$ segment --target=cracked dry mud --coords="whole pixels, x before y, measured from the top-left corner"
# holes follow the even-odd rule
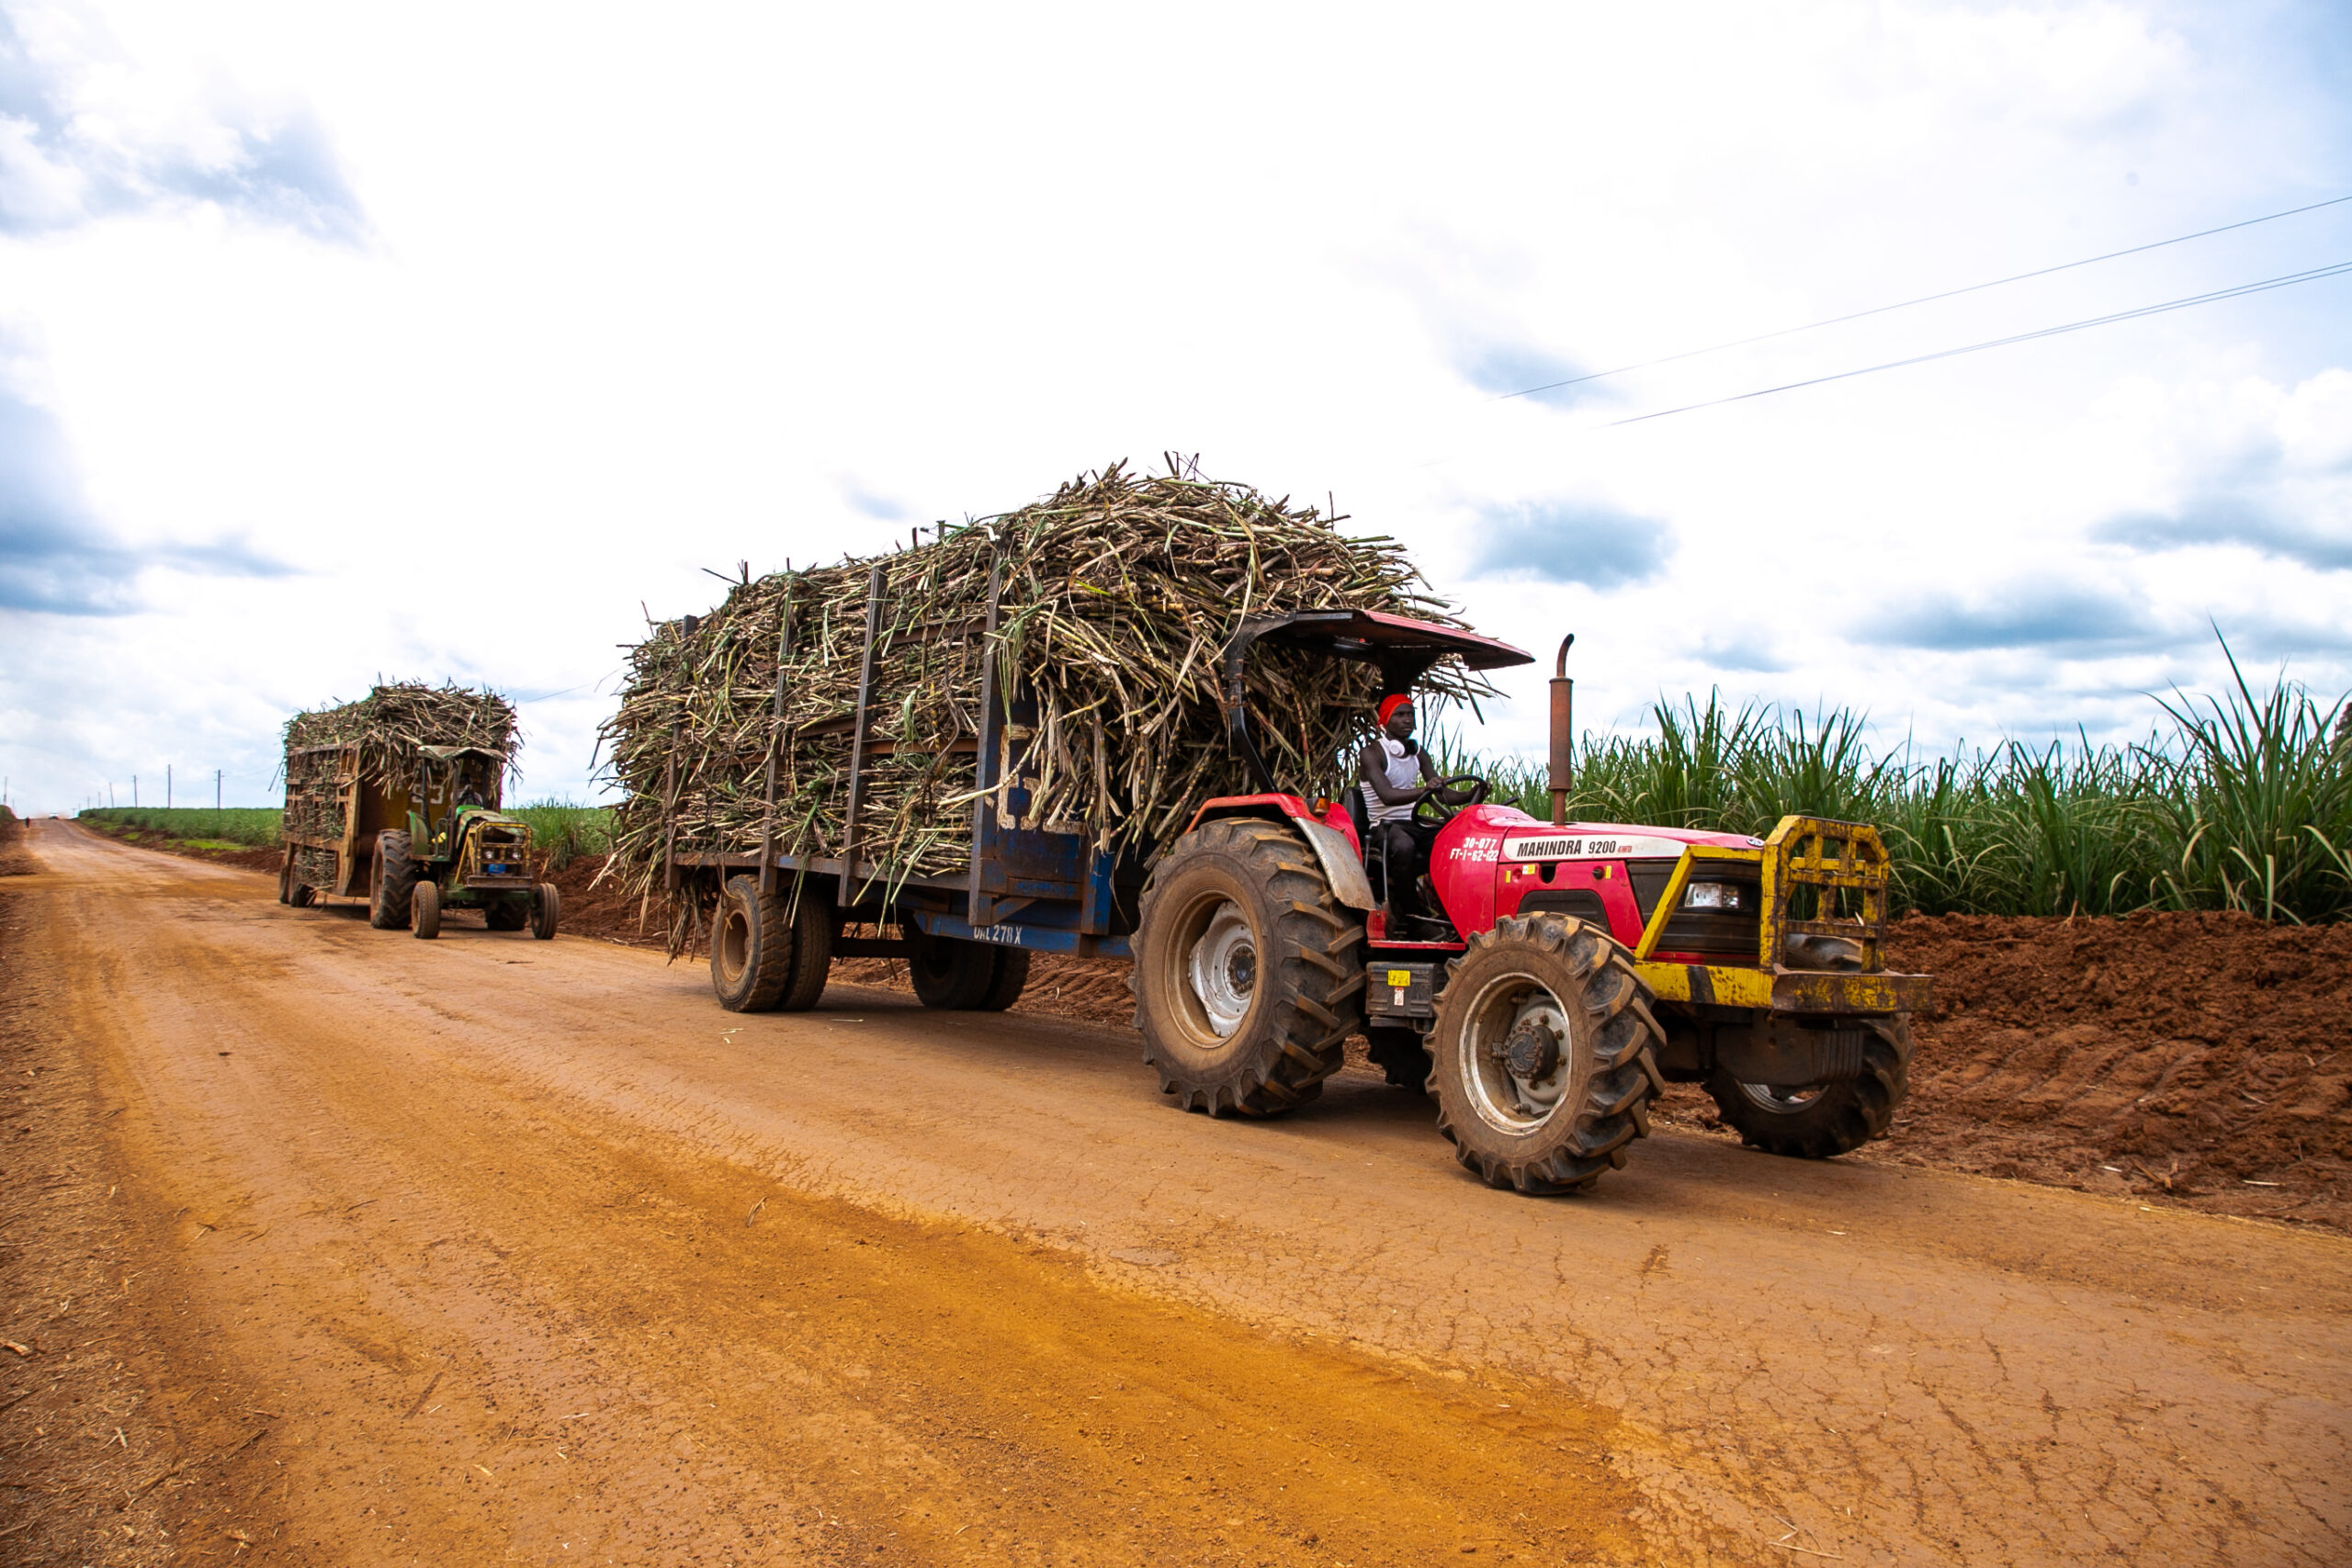
[[[812,1015],[721,1013],[698,970],[615,945],[450,928],[433,944],[368,930],[357,908],[286,909],[264,875],[144,852],[41,822],[33,874],[0,877],[0,1043],[24,1092],[10,1122],[18,1223],[1,1335],[34,1352],[1,1357],[0,1449],[40,1489],[0,1492],[9,1561],[377,1562],[1701,1563],[2338,1563],[2352,1559],[2346,1431],[2352,1244],[2338,1236],[1883,1164],[1785,1162],[1664,1131],[1590,1199],[1544,1201],[1487,1191],[1458,1174],[1421,1106],[1351,1071],[1306,1113],[1274,1124],[1218,1123],[1168,1110],[1123,1032],[1036,1015],[941,1017],[885,992],[837,986]],[[106,1279],[62,1312],[40,1269]]]

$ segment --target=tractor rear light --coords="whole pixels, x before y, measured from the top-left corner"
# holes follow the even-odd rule
[[[1741,886],[1734,883],[1705,882],[1692,884],[1687,889],[1683,902],[1685,908],[1697,909],[1735,910],[1741,908]]]

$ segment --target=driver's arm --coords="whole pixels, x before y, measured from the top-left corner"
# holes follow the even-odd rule
[[[1377,741],[1366,743],[1359,757],[1360,781],[1369,785],[1384,805],[1395,806],[1417,803],[1428,794],[1427,788],[1405,790],[1393,787],[1386,775],[1385,755]],[[1427,773],[1428,765],[1425,753],[1422,758],[1423,773]]]

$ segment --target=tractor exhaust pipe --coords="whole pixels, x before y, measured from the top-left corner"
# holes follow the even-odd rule
[[[1549,748],[1548,783],[1552,802],[1552,822],[1555,827],[1564,826],[1566,820],[1566,800],[1572,785],[1574,760],[1572,717],[1573,681],[1566,675],[1566,660],[1576,637],[1569,633],[1559,647],[1555,677],[1550,681]]]

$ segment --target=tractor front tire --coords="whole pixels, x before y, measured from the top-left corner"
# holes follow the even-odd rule
[[[1907,1090],[1907,1073],[1913,1047],[1905,1015],[1865,1021],[1862,1076],[1851,1080],[1790,1090],[1743,1083],[1718,1066],[1706,1083],[1724,1122],[1740,1133],[1744,1144],[1774,1155],[1821,1159],[1844,1155],[1885,1134]]]
[[[534,940],[551,941],[556,936],[560,917],[561,900],[559,886],[550,883],[536,884],[528,910],[528,926]]]
[[[412,917],[412,903],[418,878],[411,854],[410,835],[404,831],[388,829],[378,835],[369,877],[369,924],[378,930],[400,930],[409,928]]]
[[[713,988],[722,1007],[730,1011],[759,1012],[775,1010],[793,976],[793,932],[782,897],[762,893],[756,877],[740,875],[728,879],[721,892],[712,931],[710,967]]]
[[[1535,1195],[1585,1190],[1607,1170],[1623,1167],[1629,1143],[1648,1133],[1648,1104],[1665,1087],[1656,1056],[1665,1039],[1628,952],[1600,928],[1570,916],[1542,914],[1508,918],[1473,937],[1445,984],[1431,1037],[1440,1130],[1453,1143],[1459,1162],[1491,1186]]]
[[[1141,897],[1131,986],[1147,1062],[1159,1071],[1162,1089],[1185,1111],[1271,1117],[1318,1097],[1325,1079],[1343,1065],[1345,1039],[1362,1026],[1363,926],[1338,900],[1312,850],[1285,827],[1258,818],[1215,820],[1185,835],[1156,866]]]
[[[412,893],[413,935],[421,940],[435,940],[440,934],[442,915],[441,890],[436,882],[429,879],[418,879]]]

